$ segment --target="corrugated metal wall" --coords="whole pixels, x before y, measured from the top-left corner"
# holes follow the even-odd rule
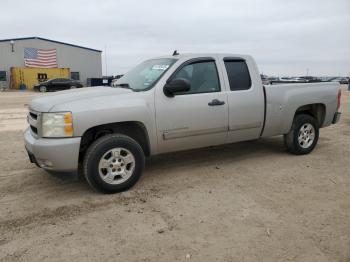
[[[87,82],[87,78],[98,78],[102,77],[102,71],[101,52],[94,51],[77,47],[51,42],[39,39],[30,39],[26,40],[14,40],[14,53],[12,50],[10,42],[0,42],[0,71],[7,71],[7,80],[4,86],[10,87],[10,71],[11,67],[24,67],[24,48],[27,47],[47,49],[54,48],[57,50],[57,62],[59,68],[69,68],[71,72],[80,72],[80,80],[85,86]]]

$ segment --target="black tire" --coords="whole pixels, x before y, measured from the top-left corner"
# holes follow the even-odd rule
[[[83,172],[86,179],[90,186],[94,189],[103,193],[114,193],[124,191],[128,189],[134,185],[139,179],[141,175],[144,168],[145,162],[145,158],[144,153],[140,145],[133,139],[125,135],[119,134],[110,134],[102,137],[93,142],[88,149],[84,157],[83,166]],[[101,177],[99,171],[99,163],[104,154],[110,150],[118,147],[124,148],[130,151],[133,156],[135,160],[135,165],[131,176],[125,181],[119,184],[114,184],[106,183]]]
[[[318,141],[319,135],[319,125],[317,120],[313,117],[309,115],[305,114],[298,114],[300,115],[296,115],[293,122],[292,127],[289,133],[284,135],[284,142],[286,147],[289,152],[297,155],[301,155],[310,153],[315,147]],[[309,146],[305,147],[304,147],[299,143],[298,139],[301,128],[307,124],[311,124],[314,129],[314,137],[313,141]]]
[[[47,92],[47,87],[45,86],[40,86],[39,89],[40,92]]]

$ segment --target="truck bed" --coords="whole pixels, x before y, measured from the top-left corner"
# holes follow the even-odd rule
[[[265,125],[262,133],[262,137],[266,137],[288,133],[291,127],[295,113],[301,106],[315,104],[319,104],[324,107],[325,111],[324,120],[320,126],[323,127],[329,126],[332,122],[335,113],[337,109],[337,95],[340,88],[339,83],[325,82],[327,83],[313,83],[285,84],[264,86],[265,92]]]

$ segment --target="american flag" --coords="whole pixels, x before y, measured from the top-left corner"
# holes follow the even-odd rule
[[[28,48],[24,48],[24,63],[26,67],[32,67],[51,68],[57,68],[57,66],[56,49],[46,49]]]

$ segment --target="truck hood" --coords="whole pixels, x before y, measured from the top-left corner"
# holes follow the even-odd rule
[[[109,96],[123,94],[132,93],[133,91],[129,89],[120,88],[104,87],[86,87],[83,88],[68,90],[50,94],[46,94],[43,96],[35,99],[31,101],[30,105],[30,109],[40,112],[48,112],[55,106],[80,100],[105,96]]]

